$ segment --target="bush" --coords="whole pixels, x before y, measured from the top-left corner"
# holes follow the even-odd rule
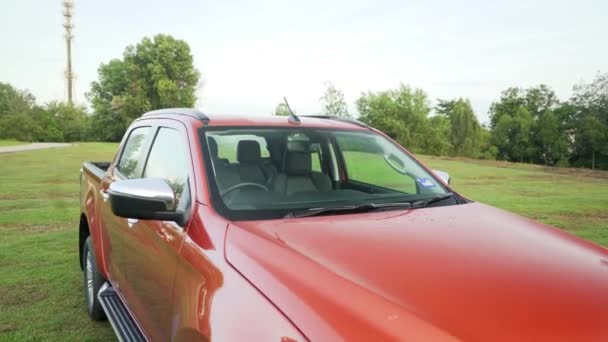
[[[569,167],[570,165],[568,160],[566,159],[561,159],[556,162],[555,166],[560,167]]]
[[[21,113],[19,114],[11,114],[5,115],[0,118],[0,138],[5,139],[13,139],[30,142],[35,140],[35,135],[39,128],[30,116],[26,114]]]
[[[32,142],[56,142],[89,140],[87,135],[89,119],[83,106],[73,106],[59,102],[52,102],[44,106],[36,105],[34,97],[28,91],[16,89],[8,84],[0,83],[0,139],[13,139]]]

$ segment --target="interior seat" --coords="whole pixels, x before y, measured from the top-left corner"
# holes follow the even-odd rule
[[[216,175],[217,184],[221,191],[241,182],[238,175],[236,170],[232,166],[227,159],[219,158],[218,146],[216,140],[212,137],[208,137],[208,142],[210,154]]]
[[[208,137],[208,142],[210,153],[212,160],[215,165],[224,166],[228,165],[229,163],[228,159],[222,158],[219,157],[219,153],[218,146],[216,140],[212,137]]]
[[[254,140],[242,140],[238,142],[237,149],[237,172],[242,182],[250,182],[264,185],[268,184],[269,179],[266,175],[261,155],[260,144]]]
[[[262,161],[266,177],[267,177],[267,181],[274,179],[278,173],[278,166],[281,165],[282,155],[280,149],[279,144],[275,142],[272,144],[270,143],[266,146],[269,153],[269,158],[262,158]]]
[[[312,166],[311,153],[307,151],[289,151],[286,156],[285,165],[285,173],[281,173],[272,181],[272,190],[282,194],[289,195],[302,192],[313,192],[332,191],[331,179],[327,175],[312,170]]]

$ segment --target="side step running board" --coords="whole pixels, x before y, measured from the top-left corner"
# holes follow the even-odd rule
[[[145,342],[146,338],[145,337],[138,327],[120,298],[115,289],[106,282],[102,286],[98,294],[98,298],[120,342]]]

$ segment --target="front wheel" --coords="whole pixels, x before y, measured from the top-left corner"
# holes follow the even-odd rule
[[[92,240],[90,236],[86,240],[83,247],[84,282],[84,288],[85,296],[89,317],[95,321],[100,321],[106,318],[105,313],[97,297],[99,291],[105,280],[97,268],[97,262],[92,245]]]

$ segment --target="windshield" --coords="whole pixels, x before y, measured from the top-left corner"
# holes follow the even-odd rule
[[[449,194],[442,183],[399,147],[384,137],[371,131],[353,131],[311,128],[274,127],[270,128],[205,128],[201,130],[206,165],[212,189],[214,207],[223,215],[238,220],[281,218],[296,212],[331,207],[376,205],[394,202],[414,202]],[[452,201],[442,205],[456,203]]]

